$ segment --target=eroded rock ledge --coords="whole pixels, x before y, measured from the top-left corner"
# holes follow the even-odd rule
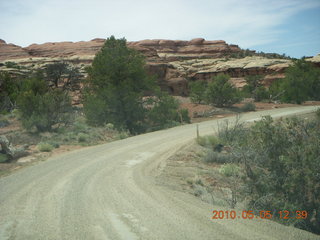
[[[197,38],[189,41],[155,39],[157,40],[145,40],[134,42],[128,42],[128,47],[133,48],[144,54],[146,57],[148,71],[157,76],[159,85],[170,92],[175,95],[188,95],[188,81],[197,80],[208,80],[220,73],[224,73],[228,74],[232,77],[231,81],[240,88],[244,85],[244,77],[250,75],[255,75],[260,74],[265,75],[265,84],[268,85],[276,79],[284,77],[284,71],[293,61],[286,59],[272,59],[263,57],[255,56],[240,58],[233,57],[242,51],[237,45],[228,44],[224,41],[220,40],[216,41],[207,41],[202,38]],[[28,70],[43,67],[47,64],[61,61],[65,61],[80,67],[82,69],[91,63],[95,55],[104,44],[105,39],[94,39],[90,41],[72,42],[53,42],[41,44],[33,44],[25,48],[12,44],[8,44],[4,41],[0,39],[0,70],[8,71],[19,74],[22,74]],[[319,66],[319,55],[309,60]],[[23,68],[13,68],[5,62],[13,62]]]

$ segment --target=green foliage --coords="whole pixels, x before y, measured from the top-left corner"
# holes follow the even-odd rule
[[[178,112],[180,118],[180,122],[183,123],[191,123],[191,119],[190,118],[188,109],[179,109]]]
[[[261,86],[261,82],[263,78],[263,76],[259,75],[250,75],[246,77],[245,78],[246,82],[250,92],[252,93],[254,90]]]
[[[105,43],[100,52],[96,55],[91,67],[87,68],[88,74],[88,78],[85,82],[84,97],[84,112],[89,124],[98,126],[110,123],[120,131],[128,131],[132,134],[137,134],[152,129],[159,129],[177,125],[180,122],[190,122],[187,110],[178,110],[179,104],[174,98],[165,93],[160,92],[156,86],[153,78],[147,75],[145,68],[145,64],[144,57],[134,49],[127,48],[126,39],[115,39],[112,35]],[[146,93],[155,93],[153,97],[145,97]]]
[[[155,83],[153,79],[148,76],[144,67],[145,63],[143,56],[135,50],[127,47],[125,39],[116,39],[112,36],[106,40],[102,48],[95,57],[91,67],[87,68],[88,74],[88,78],[85,84],[86,85],[84,99],[84,105],[85,113],[89,123],[94,123],[99,125],[107,123],[112,123],[118,130],[127,129],[134,134],[139,133],[144,131],[144,123],[146,114],[146,110],[143,106],[143,96],[145,92],[155,88]],[[94,105],[96,100],[99,105]]]
[[[262,86],[258,87],[253,93],[253,96],[255,100],[255,101],[259,102],[260,101],[265,100],[270,98],[269,94],[266,88]]]
[[[222,124],[218,124],[218,137],[221,143],[226,145],[232,142],[238,141],[239,142],[244,141],[243,137],[244,133],[246,130],[244,127],[244,123],[240,122],[240,116],[238,115],[234,123],[229,121],[230,120],[225,120]]]
[[[118,137],[120,140],[128,138],[130,135],[130,134],[124,131],[123,131],[119,133],[118,136]]]
[[[10,159],[8,155],[1,153],[0,154],[0,163],[4,163],[9,161]]]
[[[88,124],[94,126],[101,126],[106,123],[107,123],[110,118],[110,116],[108,116],[108,106],[106,100],[101,95],[88,92],[85,95],[84,105],[83,108]]]
[[[239,162],[246,176],[244,179],[245,186],[244,193],[249,201],[249,209],[270,211],[277,215],[279,211],[285,209],[289,211],[303,210],[308,211],[309,215],[307,219],[295,222],[291,222],[286,220],[285,224],[291,223],[298,227],[314,232],[319,233],[320,215],[320,185],[318,184],[320,180],[320,125],[319,121],[313,120],[306,121],[295,118],[283,120],[275,122],[271,117],[267,116],[247,130],[242,130],[242,125],[238,126],[238,137],[230,138],[228,143],[231,147],[234,158],[233,162]]]
[[[55,147],[48,143],[39,143],[37,146],[38,150],[42,152],[51,152],[54,148]]]
[[[270,86],[268,91],[269,99],[272,100],[281,100],[282,97],[285,91],[284,90],[283,91],[281,87],[282,81],[282,79],[278,79],[278,80],[273,82]]]
[[[7,72],[0,72],[0,112],[11,111],[15,108],[17,98],[19,94],[21,87],[21,80],[16,78],[11,77]]]
[[[254,103],[248,102],[250,103],[246,103],[241,107],[241,111],[245,112],[254,111],[256,110],[256,107]]]
[[[233,161],[233,157],[229,154],[221,153],[211,150],[208,150],[205,155],[204,154],[203,160],[208,163],[221,163],[219,164],[231,163]]]
[[[188,110],[184,109],[178,110],[179,106],[178,101],[168,94],[163,92],[159,92],[157,97],[151,98],[149,104],[153,105],[152,106],[147,115],[151,129],[159,129],[177,126],[179,122],[183,123],[184,122],[190,122],[190,119],[188,115]]]
[[[320,108],[317,108],[316,112],[316,116],[319,121],[320,121]]]
[[[218,107],[230,106],[240,101],[240,96],[238,90],[227,81],[231,78],[227,75],[221,74],[214,78],[212,82],[209,83],[206,93],[206,101],[209,103],[214,105]]]
[[[235,58],[243,58],[249,56],[259,56],[271,59],[293,59],[289,56],[288,56],[285,54],[271,53],[257,52],[247,49],[241,49],[241,51],[234,53],[230,54],[230,57]]]
[[[60,86],[58,85],[63,82],[63,87],[64,89],[72,87],[72,85],[77,84],[80,76],[79,69],[77,68],[72,66],[65,62],[59,62],[55,63],[46,65],[45,71],[46,75],[46,79],[50,82],[54,84],[55,88],[56,87]]]
[[[192,102],[195,103],[199,104],[205,101],[205,92],[207,87],[207,83],[203,81],[194,81],[189,83],[190,93],[190,97]]]
[[[20,67],[16,62],[8,61],[4,63],[6,64],[4,65],[8,68],[11,68],[20,69]]]
[[[43,79],[36,76],[30,79],[25,80],[25,86],[23,91],[18,99],[18,105],[21,115],[22,124],[26,129],[31,130],[34,126],[40,132],[44,131],[48,131],[52,130],[52,126],[56,124],[65,124],[69,123],[70,119],[71,105],[71,100],[67,92],[63,91],[59,89],[49,89],[46,83]]]
[[[213,148],[215,145],[219,144],[219,140],[216,136],[212,135],[207,135],[209,136],[199,136],[196,140],[199,145],[205,147]]]
[[[227,177],[238,176],[240,175],[240,172],[241,170],[239,166],[235,164],[229,163],[230,164],[225,164],[220,167],[219,172],[220,173],[225,176]]]
[[[307,100],[320,100],[320,69],[315,67],[310,63],[303,60],[296,60],[293,65],[289,67],[286,71],[286,76],[281,85],[281,88],[284,92],[282,99],[285,102],[291,102],[300,104]]]
[[[248,76],[245,78],[247,85],[244,86],[242,90],[242,95],[246,97],[250,97],[254,98],[255,101],[259,101],[270,98],[269,97],[269,95],[267,89],[261,85],[261,84],[263,77],[264,76],[258,75],[250,75],[252,76]]]
[[[78,136],[78,142],[87,142],[89,139],[89,135],[88,135],[84,133],[79,133]]]
[[[107,123],[106,126],[107,129],[112,130],[114,129],[114,125],[111,123]]]
[[[7,115],[1,115],[0,113],[0,128],[6,127],[6,126],[10,125],[10,123],[8,119]]]

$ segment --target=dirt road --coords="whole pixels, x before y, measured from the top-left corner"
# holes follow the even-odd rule
[[[255,219],[251,220],[234,219],[212,220],[212,211],[221,207],[208,205],[192,195],[168,189],[155,181],[154,176],[158,175],[165,166],[166,159],[178,149],[196,137],[196,126],[191,124],[166,130],[150,133],[102,145],[75,151],[55,157],[34,166],[22,169],[9,176],[0,179],[0,239],[39,240],[48,239],[60,240],[83,239],[87,240],[100,239],[148,239],[152,240],[161,239],[234,239],[319,239],[319,236],[290,227],[286,227],[268,220]],[[275,117],[298,113],[306,113],[316,109],[310,106],[296,108],[276,109],[264,112],[249,113],[242,116],[243,121],[257,120],[262,115],[271,115]],[[199,123],[199,128],[202,135],[211,133],[217,125],[217,120]]]

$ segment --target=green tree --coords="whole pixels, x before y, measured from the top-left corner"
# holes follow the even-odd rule
[[[286,71],[286,76],[281,85],[281,90],[285,92],[282,96],[282,100],[285,102],[292,102],[300,104],[307,100],[320,100],[320,69],[315,67],[310,63],[303,60],[296,60],[293,65],[289,67]]]
[[[242,90],[243,95],[252,97],[255,101],[259,101],[270,98],[268,92],[265,87],[261,84],[263,77],[262,75],[250,75],[245,78],[247,85],[244,86]]]
[[[6,72],[0,72],[0,112],[6,111],[10,111],[14,109],[16,105],[16,101],[20,91],[22,85],[22,81],[18,78],[13,78],[15,77],[10,76],[10,74]]]
[[[203,81],[194,81],[189,83],[190,93],[190,97],[192,102],[195,103],[199,104],[205,100],[205,93],[207,85],[207,83]]]
[[[43,74],[37,73],[36,75],[26,80],[24,87],[18,99],[18,107],[21,114],[22,124],[27,130],[31,130],[34,126],[39,132],[47,131],[51,131],[53,126],[57,124],[65,124],[69,123],[70,119],[70,113],[72,109],[71,100],[67,92],[60,89],[50,89],[47,83],[44,79]]]
[[[150,110],[148,112],[148,119],[152,129],[160,129],[176,125],[181,121],[180,116],[178,111],[179,105],[178,101],[171,96],[164,92],[159,92],[156,97],[151,98],[149,104],[153,105],[152,106]]]
[[[261,86],[261,82],[263,78],[263,76],[261,75],[250,75],[246,77],[245,78],[246,82],[248,87],[250,91],[251,92],[252,92],[256,89]]]
[[[59,83],[63,82],[63,87],[64,89],[72,87],[72,85],[78,84],[80,76],[80,73],[78,68],[74,67],[69,64],[65,62],[59,62],[55,63],[46,65],[45,71],[47,80],[52,83],[55,87],[59,87]]]
[[[95,122],[96,124],[111,123],[118,129],[127,129],[133,134],[139,133],[144,131],[144,124],[147,110],[144,107],[144,101],[143,96],[148,91],[152,91],[155,87],[155,80],[146,74],[144,57],[135,50],[127,47],[125,39],[116,39],[112,36],[106,40],[106,41],[100,52],[98,52],[93,61],[92,66],[87,69],[88,73],[88,78],[85,83],[84,106],[84,110],[89,123]],[[97,100],[100,107],[97,111],[93,110],[95,100]]]
[[[238,90],[230,83],[228,82],[230,78],[229,76],[224,74],[220,74],[213,79],[213,81],[208,84],[208,87],[206,93],[206,101],[209,103],[214,105],[218,107],[230,106],[240,101],[241,100],[239,94]]]

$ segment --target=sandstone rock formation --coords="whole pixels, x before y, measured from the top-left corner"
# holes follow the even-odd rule
[[[244,77],[250,75],[255,75],[260,74],[265,76],[264,84],[269,85],[276,79],[284,77],[284,71],[292,62],[287,59],[273,59],[255,56],[240,58],[233,57],[243,51],[236,45],[230,45],[221,40],[217,41],[207,41],[202,38],[197,38],[189,41],[156,39],[154,40],[145,40],[134,42],[128,42],[128,47],[133,48],[145,55],[147,64],[147,69],[151,74],[156,75],[159,85],[164,89],[175,95],[188,95],[188,81],[203,80],[210,80],[214,76],[220,73],[224,73],[228,74],[232,77],[231,81],[237,86],[242,87],[244,83]],[[64,42],[37,44],[33,44],[25,48],[20,47],[12,44],[8,44],[4,41],[0,39],[0,70],[10,71],[17,74],[21,74],[28,69],[42,68],[47,64],[61,61],[65,61],[75,65],[82,69],[91,63],[95,55],[104,44],[105,39],[95,39],[85,42]],[[23,68],[15,68],[5,62],[13,62]],[[316,64],[320,63],[319,57],[315,57],[311,60]],[[85,71],[81,72],[85,75]]]
[[[0,61],[8,60],[19,58],[25,58],[29,57],[29,53],[25,50],[19,46],[12,44],[8,44],[3,40],[0,39]]]

